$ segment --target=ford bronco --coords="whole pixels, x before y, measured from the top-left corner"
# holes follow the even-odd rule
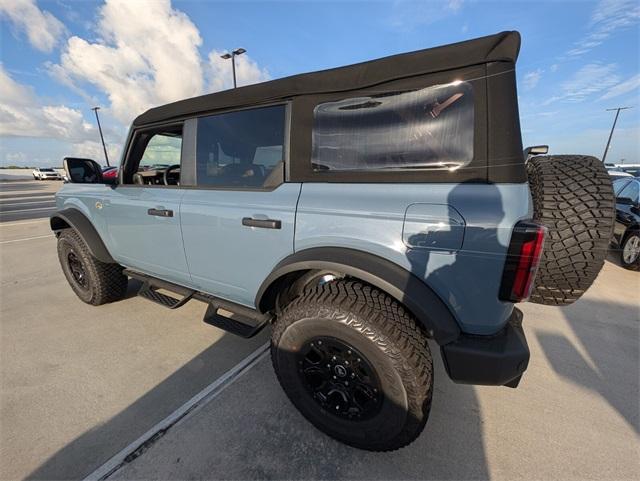
[[[276,375],[290,400],[314,426],[344,443],[368,450],[393,450],[411,443],[424,428],[430,410],[434,382],[429,338],[438,346],[449,378],[459,383],[517,387],[530,359],[517,302],[563,305],[576,301],[593,282],[604,262],[614,219],[614,197],[608,174],[598,158],[576,155],[549,156],[545,146],[522,149],[514,67],[521,44],[518,32],[505,33],[329,70],[294,76],[175,102],[148,110],[133,121],[115,181],[104,179],[99,165],[90,159],[66,158],[64,162],[70,182],[59,191],[51,226],[58,239],[58,256],[67,281],[81,300],[94,306],[124,298],[129,277],[141,281],[139,295],[173,310],[194,299],[208,305],[203,321],[240,336],[251,337],[267,325],[271,328],[271,356]]]

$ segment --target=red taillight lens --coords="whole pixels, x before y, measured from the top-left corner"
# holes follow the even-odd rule
[[[519,222],[514,228],[504,269],[499,297],[503,301],[518,302],[527,300],[531,291],[542,252],[546,230],[544,226],[531,222]]]

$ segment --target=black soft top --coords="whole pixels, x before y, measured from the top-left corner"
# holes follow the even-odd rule
[[[520,34],[516,31],[506,31],[497,34],[448,45],[396,55],[343,67],[292,76],[261,83],[186,99],[150,109],[136,118],[132,125],[137,126],[176,119],[222,109],[248,106],[277,101],[303,95],[346,91],[369,87],[382,83],[408,77],[498,61],[516,62],[520,47]]]

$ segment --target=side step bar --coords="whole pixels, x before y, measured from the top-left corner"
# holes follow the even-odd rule
[[[254,309],[204,293],[200,292],[141,273],[127,269],[122,272],[127,276],[144,282],[137,295],[171,309],[175,309],[182,306],[192,299],[201,301],[209,305],[202,321],[208,324],[244,338],[252,338],[273,320],[273,316],[268,313],[263,314]],[[161,289],[181,295],[180,299],[158,292]]]

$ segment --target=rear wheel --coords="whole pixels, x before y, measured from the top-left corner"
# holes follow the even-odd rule
[[[93,305],[98,305],[122,299],[126,294],[128,279],[122,272],[123,268],[117,264],[104,263],[92,256],[86,244],[74,229],[64,229],[58,237],[58,256],[65,277],[76,294],[83,302]]]
[[[356,281],[339,280],[309,289],[285,307],[278,318],[273,331],[271,349],[272,361],[280,383],[291,401],[310,422],[327,434],[347,444],[367,450],[386,451],[400,448],[412,442],[422,431],[429,415],[433,386],[432,360],[426,337],[417,326],[413,318],[396,301],[377,289]]]
[[[536,156],[527,163],[527,171],[534,204],[534,219],[547,227],[548,232],[530,300],[535,303],[550,305],[568,305],[580,298],[592,284],[603,266],[611,237],[614,221],[614,196],[610,177],[601,161],[594,157],[574,155]]]

